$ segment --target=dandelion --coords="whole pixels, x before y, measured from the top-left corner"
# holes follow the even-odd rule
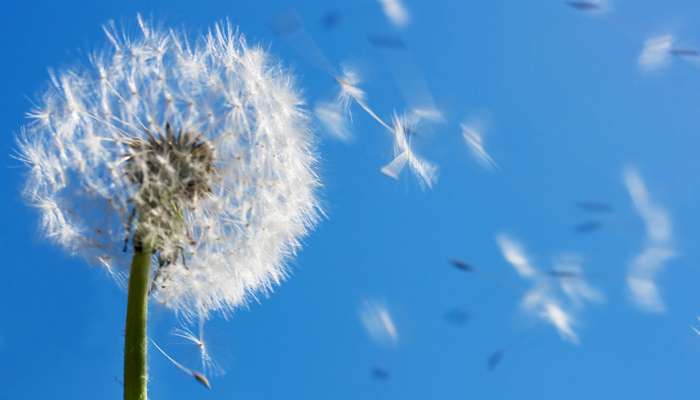
[[[251,46],[227,23],[218,25],[193,42],[182,33],[156,29],[138,17],[139,33],[131,37],[110,25],[104,28],[110,47],[91,56],[89,66],[52,73],[50,83],[18,137],[18,156],[29,168],[24,193],[28,202],[40,211],[42,231],[47,238],[94,265],[103,266],[118,279],[126,274],[130,246],[134,252],[130,271],[125,350],[125,399],[146,399],[146,321],[148,296],[187,318],[205,318],[214,311],[229,312],[261,293],[267,294],[288,275],[286,265],[319,217],[317,194],[320,183],[316,171],[315,145],[303,103],[291,76],[260,47]]]

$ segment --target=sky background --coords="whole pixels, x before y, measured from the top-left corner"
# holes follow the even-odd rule
[[[432,189],[424,190],[406,170],[397,182],[379,173],[380,167],[391,160],[392,138],[358,108],[353,109],[352,143],[333,140],[318,123],[325,218],[293,263],[293,275],[267,299],[207,324],[206,333],[213,356],[227,372],[211,379],[213,389],[209,393],[152,349],[150,355],[152,399],[554,399],[565,398],[696,399],[700,394],[700,338],[691,329],[700,313],[699,187],[700,64],[674,58],[665,68],[651,72],[640,69],[637,59],[647,38],[669,32],[684,45],[700,47],[700,6],[693,0],[645,1],[617,0],[605,15],[587,15],[559,1],[404,1],[412,19],[404,29],[394,28],[375,1],[240,2],[226,1],[10,1],[0,15],[0,126],[1,246],[4,262],[0,291],[0,399],[120,399],[125,293],[103,271],[68,255],[39,237],[37,214],[24,204],[20,194],[24,169],[10,154],[32,100],[46,85],[49,67],[59,68],[85,62],[89,52],[107,45],[100,26],[111,19],[133,28],[137,13],[196,35],[227,17],[253,42],[261,43],[294,71],[310,105],[336,93],[332,78],[269,28],[274,17],[293,8],[310,36],[334,65],[352,61],[362,74],[370,105],[383,117],[406,110],[416,98],[405,76],[424,81],[446,120],[418,139],[416,151],[440,167],[439,181]],[[547,270],[561,253],[581,254],[588,281],[604,293],[605,303],[588,305],[576,314],[579,344],[564,340],[550,324],[522,310],[520,300],[530,287],[505,260],[495,240],[503,232],[520,241],[539,270]],[[666,305],[665,313],[649,313],[632,303],[625,282],[631,260],[645,247],[645,225],[631,201],[621,176],[628,165],[638,169],[655,204],[667,210],[672,220],[674,257],[657,277]],[[168,333],[178,323],[168,309],[151,307],[151,335],[179,361],[196,367],[197,351]],[[391,314],[398,332],[397,344],[387,346],[370,339],[361,322],[358,311],[366,300],[383,302]],[[474,160],[460,135],[460,121],[483,120],[486,147],[501,168],[487,171]],[[375,49],[366,42],[367,34],[399,34],[407,50]],[[611,204],[612,212],[596,216],[575,207],[583,199]],[[443,315],[456,307],[467,311],[472,318],[461,327],[447,322]],[[572,228],[594,218],[603,224],[596,232],[577,234]],[[340,14],[338,26],[327,31],[319,21],[329,10]],[[467,274],[450,266],[450,258],[464,259],[479,270]],[[486,360],[497,349],[504,349],[503,361],[491,372]],[[371,378],[371,368],[379,365],[391,374],[387,382]]]

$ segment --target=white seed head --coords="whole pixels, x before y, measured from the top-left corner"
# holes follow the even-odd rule
[[[146,240],[155,249],[152,293],[159,301],[181,313],[205,315],[213,310],[231,310],[261,291],[266,293],[286,276],[286,264],[319,217],[317,163],[314,138],[309,128],[303,101],[291,77],[262,48],[250,46],[229,24],[217,25],[204,36],[190,42],[183,33],[155,29],[139,18],[140,32],[132,38],[109,25],[105,30],[111,48],[91,57],[89,66],[55,73],[18,139],[18,156],[29,169],[24,193],[30,204],[40,209],[43,233],[57,243],[120,276],[128,265],[128,255],[123,250],[125,237],[135,243]]]

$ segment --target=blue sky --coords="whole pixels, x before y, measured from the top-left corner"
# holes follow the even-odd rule
[[[207,392],[152,350],[150,396],[155,399],[282,398],[306,399],[565,398],[695,399],[699,395],[700,339],[690,328],[700,311],[697,239],[700,235],[698,134],[700,64],[675,58],[663,69],[643,72],[636,61],[646,39],[668,33],[684,45],[700,47],[700,7],[691,0],[652,2],[615,1],[607,14],[594,16],[575,11],[560,1],[404,1],[412,19],[404,29],[393,28],[375,1],[310,1],[301,3],[206,1],[22,2],[6,5],[0,19],[0,83],[3,95],[0,111],[2,169],[0,249],[5,259],[0,289],[3,317],[0,321],[0,399],[120,399],[125,293],[103,272],[45,242],[38,233],[36,213],[24,205],[20,193],[24,169],[10,155],[32,98],[47,84],[47,68],[85,63],[87,53],[106,44],[100,26],[111,19],[133,26],[137,12],[196,34],[227,17],[252,41],[262,43],[294,70],[311,106],[335,92],[333,79],[269,29],[272,17],[292,8],[300,15],[310,36],[334,65],[350,61],[360,69],[371,106],[383,117],[407,109],[415,92],[402,93],[406,76],[423,80],[446,119],[421,139],[416,150],[441,168],[435,188],[425,191],[406,170],[397,182],[378,172],[391,158],[391,137],[358,108],[353,109],[353,141],[348,144],[331,139],[318,124],[324,204],[328,217],[306,241],[293,266],[294,275],[267,299],[206,325],[210,347],[227,374],[212,379],[213,391]],[[505,260],[495,240],[500,233],[519,240],[540,270],[548,269],[561,253],[579,253],[589,282],[605,294],[605,303],[588,305],[577,313],[579,345],[564,341],[552,326],[524,311],[519,302],[530,286]],[[631,165],[640,173],[654,203],[666,209],[672,222],[675,255],[657,277],[667,310],[652,314],[634,305],[625,284],[631,261],[645,247],[645,226],[625,186],[622,170]],[[357,314],[366,299],[382,300],[391,313],[400,338],[394,347],[371,341]],[[168,310],[152,306],[151,334],[181,362],[195,364],[196,352],[168,333],[177,322]],[[487,171],[473,159],[461,136],[459,122],[478,119],[486,122],[485,145],[501,168]],[[409,49],[400,53],[371,48],[365,36],[376,33],[400,34]],[[598,217],[575,207],[581,199],[610,203],[612,212]],[[444,322],[443,314],[456,307],[467,309],[472,318],[462,327]],[[600,230],[585,234],[573,234],[573,226],[594,218],[603,222]],[[472,275],[458,271],[447,263],[453,256],[469,262],[480,270]],[[326,32],[318,21],[332,9],[342,16],[336,28]],[[505,349],[503,360],[492,372],[486,369],[486,359],[496,349]],[[389,381],[377,381],[370,376],[372,366],[381,366],[391,372]]]

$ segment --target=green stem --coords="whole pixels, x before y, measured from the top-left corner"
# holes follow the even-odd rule
[[[129,280],[125,338],[124,363],[124,400],[147,400],[147,382],[148,378],[147,367],[147,345],[148,284],[151,271],[151,250],[146,246],[135,245]]]

